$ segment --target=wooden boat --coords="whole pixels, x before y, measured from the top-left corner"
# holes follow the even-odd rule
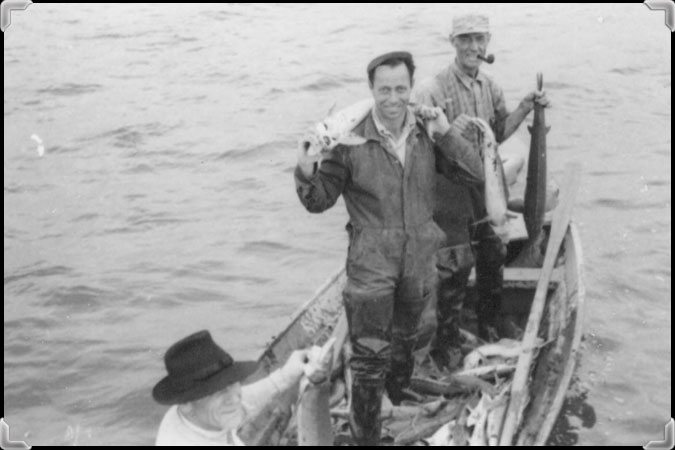
[[[573,222],[565,230],[564,239],[549,283],[538,335],[547,344],[540,348],[533,363],[530,380],[526,387],[529,400],[520,419],[512,426],[513,445],[542,445],[546,443],[561,408],[574,369],[582,333],[584,298],[582,251],[578,231]],[[252,376],[252,380],[266,376],[284,362],[293,350],[323,343],[331,336],[337,336],[340,348],[345,341],[346,327],[342,303],[342,293],[346,280],[345,270],[341,269],[327,281],[307,303],[297,312],[289,325],[271,343],[260,358],[257,372]],[[292,418],[292,406],[296,403],[297,392],[287,394],[264,414],[239,431],[247,443],[262,445],[283,445],[289,442],[285,433]],[[506,266],[504,276],[504,313],[517,317],[521,326],[527,321],[541,269],[537,268],[511,268]],[[433,329],[433,310],[429,309],[423,320],[428,325],[420,327],[422,335]],[[509,254],[516,254],[518,245],[510,243]],[[342,377],[344,372],[340,369],[333,374]],[[337,359],[337,367],[344,367]],[[544,230],[549,233],[548,225]]]

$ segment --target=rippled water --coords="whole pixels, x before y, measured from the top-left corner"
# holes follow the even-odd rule
[[[346,246],[343,203],[321,215],[308,215],[296,198],[292,179],[296,138],[335,103],[343,106],[368,95],[364,67],[373,56],[392,49],[407,49],[415,55],[420,79],[448,63],[452,53],[445,37],[453,13],[478,10],[491,15],[496,63],[489,69],[504,88],[511,109],[534,85],[535,73],[541,70],[553,108],[547,113],[550,175],[559,177],[567,160],[582,161],[584,174],[575,212],[584,243],[588,306],[582,356],[557,443],[640,445],[663,438],[663,426],[671,414],[671,45],[663,13],[648,10],[645,5],[535,5],[525,9],[499,5],[225,5],[35,5],[15,13],[4,37],[4,415],[14,439],[25,439],[31,444],[151,444],[164,409],[152,401],[149,390],[164,374],[162,355],[171,342],[204,327],[237,358],[255,358],[292,313],[343,262]],[[45,156],[39,157],[32,133],[45,141]]]

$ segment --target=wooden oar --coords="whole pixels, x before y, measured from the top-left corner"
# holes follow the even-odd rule
[[[551,232],[548,242],[544,261],[531,309],[523,339],[523,351],[519,356],[511,390],[511,394],[499,445],[506,446],[512,445],[513,436],[518,426],[518,418],[523,406],[523,402],[526,392],[533,352],[535,348],[534,343],[537,337],[540,323],[544,308],[550,279],[561,245],[566,234],[580,180],[580,165],[576,163],[567,164],[562,191],[563,197],[553,216]]]

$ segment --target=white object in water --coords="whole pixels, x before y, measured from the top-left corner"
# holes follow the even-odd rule
[[[41,158],[43,156],[45,151],[44,147],[43,142],[40,137],[35,134],[33,134],[29,137],[33,140],[38,144],[37,149],[38,154]]]

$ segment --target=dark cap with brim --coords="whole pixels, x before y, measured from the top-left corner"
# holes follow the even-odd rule
[[[401,60],[412,62],[413,58],[410,52],[403,51],[397,51],[393,52],[390,52],[379,56],[373,59],[368,65],[367,69],[367,73],[370,74],[372,70],[383,64],[385,61],[393,59],[403,59]]]

